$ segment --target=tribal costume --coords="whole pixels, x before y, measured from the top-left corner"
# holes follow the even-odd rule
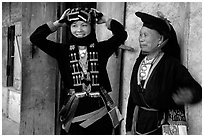
[[[175,122],[177,124],[180,122],[186,122],[184,110],[184,105],[177,105],[172,98],[172,94],[177,92],[178,88],[187,88],[191,90],[193,97],[192,103],[196,103],[200,101],[202,96],[202,89],[200,85],[194,79],[188,71],[180,62],[180,49],[177,40],[176,34],[172,26],[167,19],[163,18],[158,18],[145,13],[136,12],[136,16],[140,17],[143,22],[143,26],[157,31],[167,39],[168,41],[161,49],[157,55],[152,60],[148,60],[146,55],[147,53],[140,54],[140,55],[136,60],[133,70],[130,85],[130,93],[127,110],[126,129],[127,132],[131,131],[133,135],[134,134],[150,134],[154,135],[158,134],[162,134],[162,124],[171,124],[171,122]],[[171,119],[173,121],[168,121]]]
[[[127,38],[127,34],[122,25],[117,21],[112,19],[110,22],[110,25],[108,29],[112,31],[113,36],[107,40],[101,42],[97,42],[95,32],[94,25],[96,24],[91,23],[93,20],[91,16],[87,10],[82,10],[78,9],[70,12],[75,14],[70,14],[69,19],[74,21],[80,19],[90,22],[92,26],[90,34],[84,38],[78,39],[74,36],[70,39],[66,45],[54,42],[46,39],[46,37],[52,33],[49,23],[41,26],[36,29],[33,33],[30,38],[31,42],[37,46],[42,50],[57,60],[63,82],[64,88],[62,95],[65,98],[63,107],[66,107],[60,113],[63,117],[59,118],[63,123],[62,128],[68,132],[63,131],[62,135],[63,134],[93,134],[97,135],[104,134],[112,134],[113,126],[110,118],[105,109],[105,103],[101,96],[100,90],[102,86],[107,92],[111,92],[111,87],[108,76],[106,68],[107,62],[109,58],[126,39]],[[80,46],[86,46],[86,49],[80,49],[79,45]],[[66,23],[70,25],[70,22]],[[94,119],[92,113],[94,113]]]

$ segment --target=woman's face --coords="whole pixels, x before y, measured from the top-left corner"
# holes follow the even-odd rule
[[[154,50],[158,48],[155,47],[157,47],[159,43],[160,45],[162,41],[161,40],[161,36],[156,30],[150,29],[144,26],[143,26],[140,31],[139,40],[140,47],[143,52],[145,52],[150,53],[156,51]]]
[[[72,23],[71,26],[71,32],[75,37],[80,38],[87,37],[85,36],[89,35],[91,31],[91,27],[90,23],[87,23],[83,21],[76,21]]]

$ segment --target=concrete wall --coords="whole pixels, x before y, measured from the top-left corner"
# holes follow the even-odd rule
[[[185,51],[187,52],[186,54],[185,63],[190,72],[195,79],[201,84],[202,84],[202,38],[202,4],[200,3],[189,3],[189,16],[188,14],[189,19],[188,30],[187,30],[185,35],[188,39],[186,42]],[[190,105],[186,107],[187,109],[187,116],[189,124],[189,134],[202,134],[202,120],[201,122],[202,116],[202,103],[200,103],[196,105]]]
[[[126,113],[126,109],[127,101],[129,94],[129,87],[131,74],[132,70],[135,60],[138,56],[140,50],[138,41],[139,31],[140,27],[141,29],[142,24],[141,20],[135,16],[135,11],[141,11],[149,13],[156,16],[156,12],[159,11],[163,12],[166,17],[170,20],[176,31],[179,43],[181,45],[182,57],[183,64],[188,68],[194,78],[201,84],[202,80],[201,73],[202,75],[202,55],[201,51],[202,47],[202,24],[201,26],[202,16],[201,12],[202,10],[202,3],[193,3],[163,2],[159,3],[159,2],[154,3],[144,2],[128,2],[126,9],[126,29],[129,35],[125,45],[135,48],[135,52],[133,53],[129,52],[125,52],[124,55],[123,66],[124,64],[123,75],[123,90],[124,100],[123,113]],[[189,134],[202,134],[202,121],[201,123],[202,115],[202,109],[201,104],[191,106],[187,106],[187,115],[189,126]],[[125,125],[123,122],[123,132]]]
[[[112,89],[111,95],[115,103],[117,104],[121,103],[119,102],[120,90],[120,84],[121,62],[122,52],[123,51],[119,50],[110,57],[107,66],[107,70]],[[124,17],[125,3],[123,2],[100,2],[98,3],[97,4],[97,9],[110,18],[113,18],[120,22],[122,24],[124,24]],[[97,30],[96,28],[98,42],[99,41],[101,41],[106,40],[112,36],[112,33],[106,28],[105,24],[100,24],[102,25],[97,25]],[[118,12],[115,12],[116,11]]]

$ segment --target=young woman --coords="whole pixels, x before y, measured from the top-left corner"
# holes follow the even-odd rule
[[[104,107],[107,102],[101,95],[101,88],[107,92],[111,92],[111,88],[107,73],[106,66],[108,59],[127,38],[127,34],[122,25],[117,21],[104,16],[101,12],[91,8],[74,8],[72,9],[67,9],[58,21],[47,23],[37,28],[30,37],[31,42],[45,52],[57,60],[63,82],[64,89],[62,95],[64,99],[64,104],[60,113],[60,119],[62,123],[62,134],[93,134],[97,135],[104,134],[112,134],[113,127],[111,119],[107,113],[107,109]],[[47,40],[46,37],[57,30],[58,27],[68,26],[71,36],[66,45]],[[113,36],[107,40],[100,42],[97,41],[95,31],[95,25],[105,23],[108,29],[112,32]]]
[[[162,124],[170,122],[168,120],[170,117],[174,122],[181,121],[185,121],[184,105],[188,103],[195,103],[200,101],[202,96],[201,94],[202,90],[200,85],[193,78],[188,71],[180,62],[180,51],[175,31],[169,21],[163,17],[160,12],[160,17],[155,17],[151,15],[144,13],[140,12],[136,12],[136,16],[140,17],[143,23],[143,25],[140,31],[139,42],[141,50],[141,54],[137,59],[133,69],[130,86],[130,94],[128,102],[127,112],[126,127],[127,134],[162,134]],[[172,117],[168,115],[169,110],[178,110],[179,114]]]

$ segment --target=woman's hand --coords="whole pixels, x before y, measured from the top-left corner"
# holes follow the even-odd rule
[[[100,20],[97,21],[97,24],[101,24],[105,23],[107,28],[110,29],[111,28],[110,25],[112,19],[107,17],[108,16],[103,15],[100,19]]]
[[[51,31],[54,32],[60,27],[66,26],[68,21],[67,18],[67,14],[70,10],[71,9],[67,9],[67,11],[66,9],[62,15],[59,20],[57,20],[54,22],[49,22],[47,23]]]
[[[179,105],[183,105],[191,102],[193,98],[193,95],[190,89],[186,88],[179,88],[177,91],[177,93],[173,94],[172,99],[173,97],[174,102]]]
[[[102,24],[107,22],[109,18],[107,16],[103,15],[97,22],[97,24]]]
[[[67,22],[68,22],[67,18],[67,14],[70,10],[71,9],[67,9],[67,11],[66,9],[62,15],[59,20],[57,20],[52,24],[58,27],[60,27],[67,26]]]
[[[92,8],[92,10],[94,14],[96,19],[96,23],[99,24],[107,23],[107,22],[109,18],[106,16],[102,14],[104,13],[102,13],[96,9]]]
[[[104,17],[103,13],[102,13],[98,10],[94,8],[91,8],[92,12],[92,14],[95,18],[96,19],[96,23],[99,24],[105,23],[103,20],[103,15]]]

